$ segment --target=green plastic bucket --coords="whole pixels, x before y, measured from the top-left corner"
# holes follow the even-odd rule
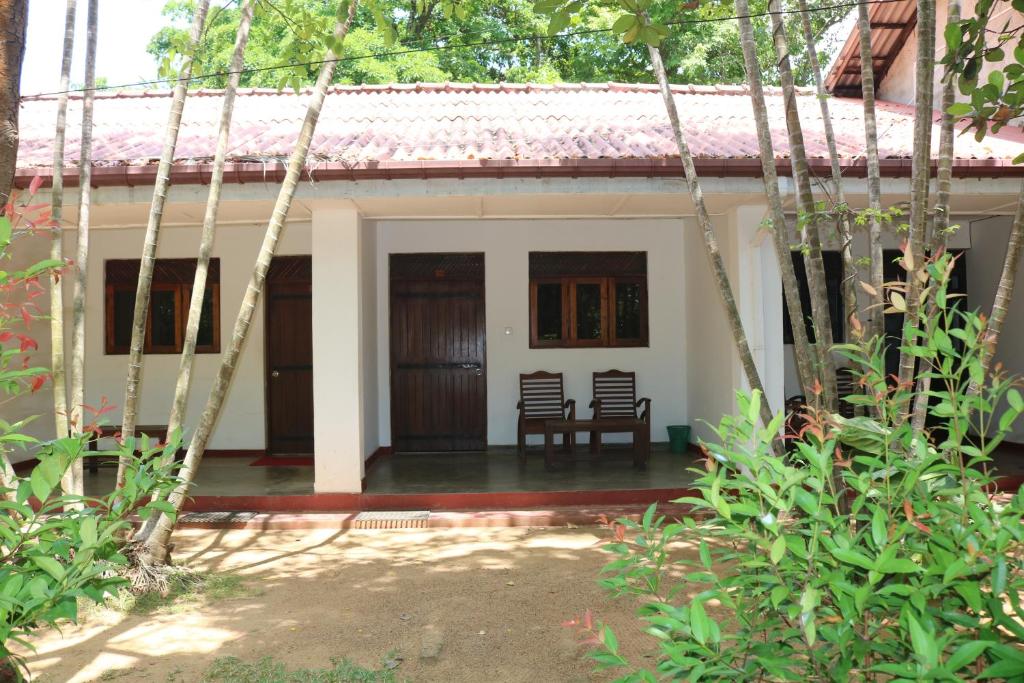
[[[671,425],[667,427],[670,445],[670,449],[672,453],[681,454],[686,452],[689,441],[691,428],[687,425]]]

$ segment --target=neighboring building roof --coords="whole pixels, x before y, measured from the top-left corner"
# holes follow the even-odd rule
[[[552,176],[679,176],[682,171],[659,92],[653,85],[591,84],[532,85],[420,84],[377,86],[334,86],[326,100],[306,167],[314,179]],[[97,95],[95,102],[94,183],[98,185],[152,184],[171,95],[162,91]],[[760,177],[757,139],[748,92],[743,86],[674,86],[685,131],[700,172],[707,175]],[[268,90],[242,90],[236,100],[226,181],[249,182],[280,179],[305,112],[305,95]],[[222,97],[220,91],[200,90],[188,95],[171,179],[178,183],[208,183]],[[45,97],[22,102],[19,184],[39,173],[47,174],[51,164],[56,98]],[[1010,133],[978,142],[967,136],[958,137],[956,175],[987,177],[1018,173],[1009,161],[1024,150],[1024,137]],[[885,175],[909,176],[914,113],[908,106],[878,103],[879,146]],[[848,176],[864,175],[864,139],[861,102],[836,98],[831,104],[840,155]],[[808,155],[819,174],[828,175],[828,161],[818,100],[811,91],[801,89],[799,98]],[[769,88],[768,104],[779,171],[790,173],[781,93]],[[75,166],[79,151],[79,125],[67,129],[66,160],[68,185],[77,182]],[[79,121],[82,98],[71,99],[68,121]]]
[[[889,0],[885,2],[875,2],[868,6],[869,22],[871,29],[872,56],[875,87],[877,91],[897,56],[916,26],[916,4],[914,0]],[[854,28],[834,60],[826,78],[826,89],[838,96],[861,97],[860,33],[855,23]]]

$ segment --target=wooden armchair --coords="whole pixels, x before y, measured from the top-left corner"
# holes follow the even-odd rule
[[[645,426],[645,443],[650,443],[650,430],[651,398],[636,398],[636,373],[613,370],[609,371],[593,373],[593,399],[590,404],[594,421],[611,418],[640,420]],[[601,452],[601,432],[592,432],[590,438],[591,452]]]
[[[565,400],[563,374],[540,371],[534,373],[520,374],[520,399],[517,404],[518,413],[518,448],[520,461],[525,461],[526,453],[526,434],[544,434],[546,422],[553,420],[575,420],[575,400],[571,399]],[[575,442],[575,433],[563,434],[563,445],[570,450]]]

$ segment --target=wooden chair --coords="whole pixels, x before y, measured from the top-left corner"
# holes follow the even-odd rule
[[[635,372],[626,372],[615,370],[593,373],[593,399],[590,405],[593,411],[594,421],[610,418],[630,418],[642,421],[645,426],[645,443],[650,443],[650,426],[651,400],[647,398],[637,399]],[[592,453],[601,451],[601,432],[592,432],[590,439]]]
[[[518,414],[518,448],[520,461],[524,463],[526,455],[526,434],[545,434],[545,423],[552,420],[575,420],[575,400],[571,399],[565,400],[563,374],[539,371],[534,373],[520,374],[520,399],[517,404]],[[574,446],[575,433],[563,434],[563,443],[568,450]]]

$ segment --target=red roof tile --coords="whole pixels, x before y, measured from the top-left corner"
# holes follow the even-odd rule
[[[662,167],[678,172],[675,148],[657,88],[650,85],[604,84],[452,84],[333,86],[325,104],[310,153],[310,168],[363,169],[401,168],[464,169],[476,167],[574,169],[612,165]],[[748,169],[743,175],[760,175],[756,160],[758,151],[750,104],[743,86],[675,86],[676,98],[692,151],[706,169],[732,165]],[[94,159],[97,167],[152,166],[158,161],[170,97],[166,90],[97,95],[95,104]],[[305,111],[306,94],[249,89],[240,91],[235,108],[228,160],[243,169],[287,158]],[[202,89],[189,94],[174,162],[181,171],[209,163],[213,154],[222,92]],[[22,102],[19,165],[22,176],[46,171],[51,164],[56,98],[44,97]],[[879,149],[889,168],[904,168],[911,155],[912,109],[881,102],[878,111]],[[1001,167],[1024,150],[1024,137],[1010,133],[976,142],[969,135],[957,138],[956,156],[968,166]],[[863,115],[859,99],[834,99],[831,104],[839,151],[845,165],[863,165]],[[801,91],[799,101],[810,158],[827,159],[818,103],[812,91]],[[781,95],[770,89],[768,101],[777,158],[785,159],[788,153]],[[67,130],[66,163],[73,168],[80,150],[78,125]],[[80,120],[81,96],[72,96],[67,120]],[[124,178],[128,169],[110,169],[104,176]]]

